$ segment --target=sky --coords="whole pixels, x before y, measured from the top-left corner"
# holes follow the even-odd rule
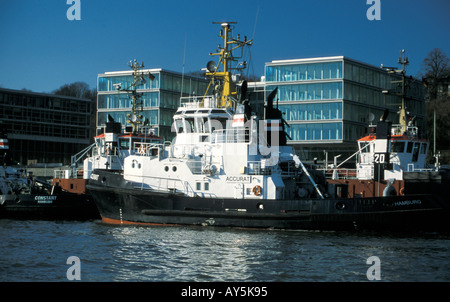
[[[405,49],[410,62],[407,73],[416,77],[422,69],[424,59],[432,49],[439,48],[450,57],[450,0],[444,0],[239,0],[220,1],[191,0],[80,0],[79,20],[68,20],[67,11],[74,8],[72,0],[0,0],[0,87],[12,89],[27,89],[38,92],[50,92],[66,84],[78,81],[86,82],[91,88],[96,87],[97,75],[109,71],[129,70],[128,62],[135,59],[144,63],[146,68],[160,68],[180,72],[200,71],[213,58],[208,54],[216,51],[221,40],[218,36],[220,26],[212,22],[237,21],[233,33],[255,40],[246,58],[249,64],[249,73],[258,76],[264,75],[265,63],[277,60],[327,56],[343,56],[374,65],[396,66],[401,50]],[[379,20],[368,21],[367,11],[374,7],[375,1],[380,1]]]

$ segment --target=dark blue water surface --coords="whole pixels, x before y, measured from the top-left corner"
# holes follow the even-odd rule
[[[441,234],[395,234],[263,230],[248,230],[207,227],[146,227],[105,225],[98,221],[78,222],[28,221],[0,220],[0,281],[68,281],[67,271],[73,266],[66,261],[71,255],[80,259],[79,274],[81,281],[181,281],[244,282],[363,281],[369,282],[367,272],[375,262],[365,263],[369,257],[376,256],[380,261],[378,269],[382,281],[450,281],[450,236]]]

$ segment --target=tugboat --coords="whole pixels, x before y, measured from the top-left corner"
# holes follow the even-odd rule
[[[0,214],[0,218],[15,219],[80,220],[98,219],[99,215],[98,211],[92,199],[88,197],[62,191],[60,187],[37,179],[27,174],[25,169],[17,169],[12,166],[12,157],[9,149],[7,136],[2,132],[0,143]]]
[[[94,137],[95,142],[87,148],[72,157],[72,163],[70,169],[55,170],[55,175],[51,184],[60,186],[63,191],[79,194],[88,194],[86,191],[86,185],[94,169],[104,169],[114,171],[121,171],[123,167],[124,158],[136,152],[143,152],[143,143],[162,143],[163,139],[149,131],[142,131],[138,133],[129,128],[122,129],[122,124],[114,121],[113,117],[109,116],[105,126],[104,132]],[[78,169],[78,162],[83,159],[82,169]],[[139,146],[136,150],[132,149],[135,145]],[[85,157],[86,153],[90,155]]]
[[[414,124],[415,117],[408,115],[406,108],[406,66],[409,62],[403,50],[398,61],[402,65],[402,69],[394,71],[390,68],[391,72],[398,72],[401,76],[401,93],[396,94],[402,99],[399,114],[399,123],[393,124],[388,119],[388,109],[382,115],[379,122],[373,124],[374,117],[373,113],[369,118],[370,122],[368,134],[358,140],[358,151],[338,165],[334,167],[331,179],[327,182],[337,184],[348,184],[348,197],[368,197],[432,193],[443,197],[450,195],[450,171],[441,169],[439,165],[439,155],[435,153],[436,163],[433,169],[427,166],[426,159],[429,149],[429,142],[424,136],[419,127]],[[356,155],[356,172],[350,174],[348,169],[338,169],[344,163]]]
[[[145,143],[145,153],[136,152],[124,159],[123,171],[97,169],[92,172],[87,188],[97,205],[103,222],[113,224],[167,225],[188,225],[257,228],[322,230],[363,229],[411,230],[424,229],[450,229],[449,206],[434,194],[347,198],[348,184],[328,184],[323,174],[307,168],[287,144],[286,123],[282,118],[282,112],[273,105],[276,89],[268,95],[264,116],[261,120],[254,114],[247,98],[247,84],[244,80],[238,86],[233,80],[232,71],[243,68],[246,64],[235,64],[238,58],[233,51],[252,45],[252,40],[234,38],[232,34],[232,22],[220,23],[223,43],[218,52],[209,55],[219,56],[218,65],[213,61],[208,62],[206,75],[211,78],[209,87],[213,93],[209,95],[181,98],[180,106],[174,116],[173,129],[177,135],[171,143],[157,144]]]

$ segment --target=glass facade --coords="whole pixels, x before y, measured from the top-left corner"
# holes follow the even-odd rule
[[[98,109],[128,109],[132,107],[130,96],[126,93],[118,93],[114,94],[99,94],[98,99]],[[141,99],[143,107],[159,107],[160,103],[159,99],[159,92],[145,92],[141,94]]]
[[[265,98],[277,87],[277,94],[274,101],[278,106],[289,125],[286,130],[291,138],[288,143],[298,148],[296,152],[304,159],[323,158],[324,152],[329,154],[329,158],[335,155],[349,156],[356,151],[356,140],[365,135],[372,115],[375,123],[387,108],[390,112],[388,119],[394,123],[398,123],[398,111],[401,101],[398,95],[399,91],[398,82],[401,78],[397,75],[391,74],[380,68],[340,56],[330,57],[275,61],[266,63],[265,70]],[[408,82],[407,95],[407,111],[416,118],[418,126],[424,127],[425,100],[425,89],[419,81],[410,78]],[[382,90],[388,90],[390,94],[383,94]]]
[[[269,82],[303,81],[317,80],[340,79],[342,78],[342,62],[336,62],[312,63],[291,64],[279,65],[270,65],[266,66],[266,81]]]
[[[319,103],[297,104],[282,104],[277,107],[284,113],[284,119],[287,121],[301,121],[324,120],[331,120],[342,119],[342,102],[327,102],[325,103]]]
[[[183,76],[180,74],[159,69],[144,70],[144,74],[149,72],[156,78],[153,80],[146,79],[145,83],[138,87],[137,91],[141,97],[140,99],[143,111],[142,110],[143,120],[148,119],[149,123],[157,132],[157,134],[168,140],[172,139],[174,135],[171,131],[172,118],[180,103],[180,99],[181,95],[198,95],[203,94],[206,90],[209,82],[200,78],[188,76]],[[120,84],[122,89],[130,87],[133,79],[131,71],[127,72],[113,72],[102,74],[98,76],[98,91],[97,104],[98,108],[97,119],[97,129],[102,128],[107,120],[108,115],[113,116],[114,120],[121,123],[125,126],[127,125],[127,119],[126,115],[130,113],[132,105],[131,100],[131,96],[125,92],[119,92],[116,87]]]
[[[333,82],[329,83],[322,83],[300,84],[279,85],[279,86],[268,85],[267,88],[268,91],[272,91],[276,87],[278,87],[277,98],[279,102],[292,101],[322,100],[338,99],[342,99],[342,82]]]
[[[400,79],[398,75],[391,74],[380,68],[346,58],[342,56],[293,60],[275,61],[266,64],[265,70],[266,88],[266,96],[277,87],[278,89],[276,99],[279,107],[284,113],[284,118],[291,124],[291,135],[293,142],[322,141],[333,140],[343,142],[354,142],[363,135],[369,122],[369,116],[373,115],[378,119],[383,113],[386,108],[390,110],[390,120],[397,124],[397,112],[401,101],[399,97],[395,94],[399,92],[397,83],[392,83]],[[407,109],[412,115],[416,115],[416,120],[419,126],[423,126],[425,107],[425,89],[419,81],[411,80],[408,84],[408,98]],[[389,90],[390,94],[382,94],[381,90]],[[333,128],[332,135],[328,135],[328,128]],[[327,134],[322,136],[324,128]]]
[[[70,164],[72,155],[77,153],[88,146],[92,137],[91,118],[94,103],[90,100],[71,97],[25,91],[13,90],[0,88],[0,121],[8,135],[10,149],[13,155],[13,159],[23,164],[40,163],[57,163]]]
[[[311,141],[334,140],[342,140],[342,123],[311,123],[307,124],[293,124],[287,128],[287,132],[291,139],[295,141]]]
[[[113,76],[99,76],[98,81],[98,92],[105,92],[116,91],[117,89],[115,85],[120,84],[122,88],[130,87],[133,81],[133,77],[130,75],[117,75]],[[152,73],[155,78],[152,80],[148,80],[141,86],[139,88],[144,90],[153,89],[159,89],[160,83],[160,73]]]
[[[343,60],[338,60],[323,62],[313,62],[309,60],[295,60],[291,61],[279,61],[266,64],[266,94],[278,87],[276,98],[279,108],[284,114],[284,118],[290,125],[287,129],[287,133],[292,138],[291,142],[313,142],[342,141],[343,137],[342,125],[343,113],[342,99],[343,95]]]

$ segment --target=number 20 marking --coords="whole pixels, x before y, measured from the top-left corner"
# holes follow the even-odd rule
[[[382,154],[374,154],[374,162],[377,163],[384,163],[385,161],[385,154],[381,153]]]

